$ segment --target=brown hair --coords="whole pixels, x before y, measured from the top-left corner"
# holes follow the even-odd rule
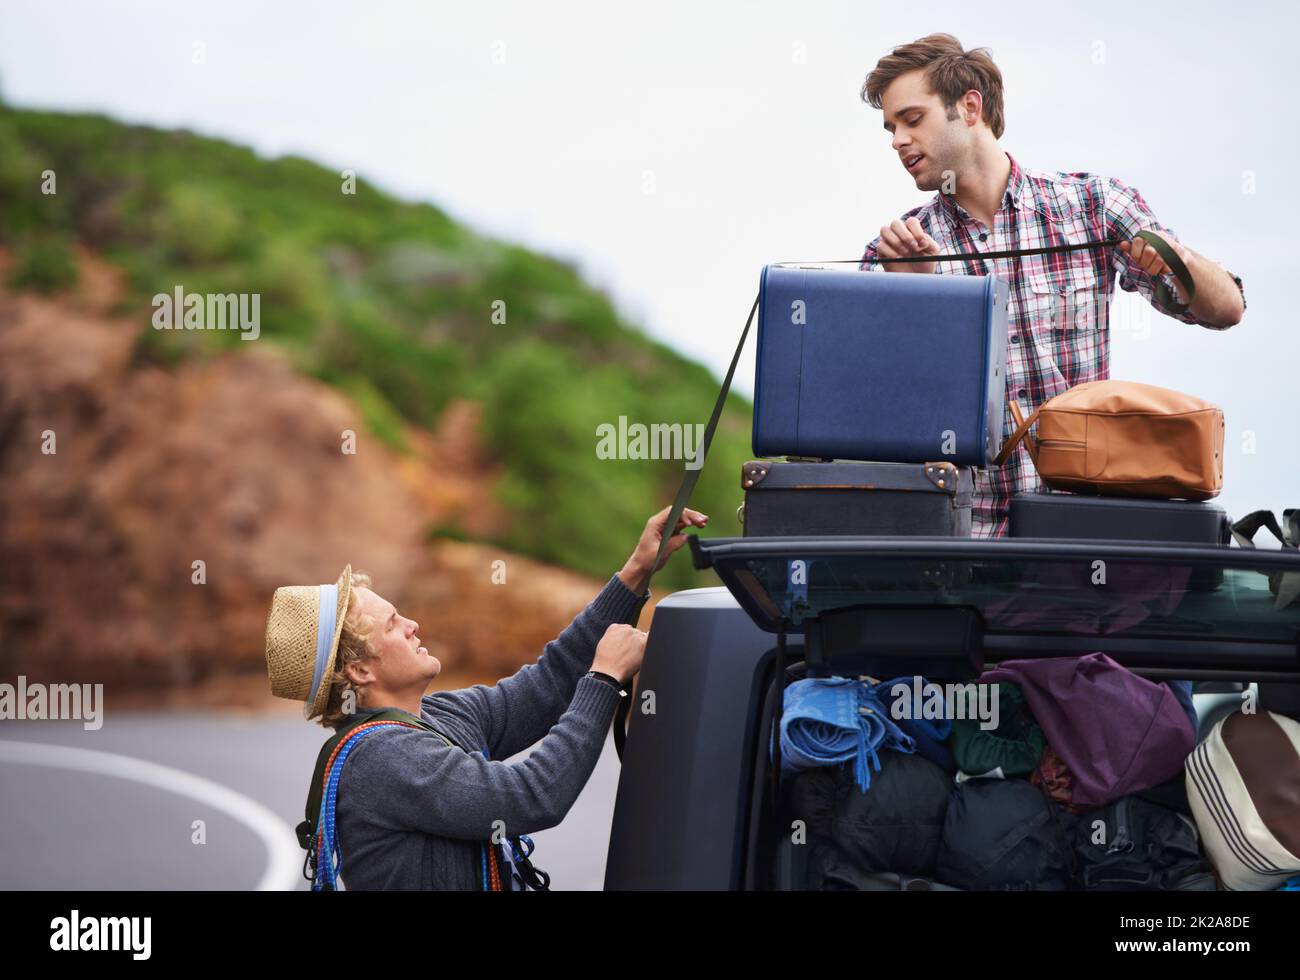
[[[918,69],[925,69],[925,78],[931,92],[940,96],[951,120],[956,118],[956,103],[971,89],[979,90],[983,98],[982,117],[996,138],[1000,138],[1004,130],[1002,77],[987,48],[977,48],[966,52],[954,36],[944,33],[936,33],[893,49],[891,53],[882,58],[867,77],[862,90],[862,98],[875,109],[882,109],[882,94],[889,84],[902,74]]]
[[[360,613],[356,589],[360,587],[371,588],[371,577],[363,571],[353,571],[351,577],[351,592],[341,631],[336,661],[337,667],[326,681],[331,688],[323,713],[316,719],[323,727],[332,727],[347,720],[360,705],[360,691],[353,688],[345,672],[345,664],[358,663],[369,659],[374,654],[369,645],[369,637],[374,625],[370,617]],[[352,711],[344,710],[344,695],[351,689]]]

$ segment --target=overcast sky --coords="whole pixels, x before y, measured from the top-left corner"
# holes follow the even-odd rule
[[[1243,324],[1221,334],[1154,315],[1148,329],[1117,329],[1128,293],[1115,301],[1112,375],[1194,392],[1223,406],[1229,428],[1223,501],[1236,515],[1257,507],[1300,506],[1295,477],[1300,325],[1294,306],[1295,259],[1288,252],[1300,206],[1288,184],[1298,149],[1284,80],[1300,22],[1290,6],[1276,4],[1090,2],[1076,7],[1030,3],[604,3],[406,2],[22,3],[4,0],[0,31],[0,88],[12,105],[104,112],[127,121],[194,130],[250,145],[264,155],[298,153],[337,169],[350,168],[400,197],[431,201],[481,231],[571,259],[638,325],[722,374],[767,262],[856,256],[883,224],[932,195],[918,191],[890,149],[880,114],[859,99],[863,77],[889,48],[940,29],[992,52],[1006,83],[1004,147],[1029,169],[1099,172],[1137,186],[1157,216],[1189,245],[1243,275],[1249,308]],[[752,343],[736,385],[752,391]]]

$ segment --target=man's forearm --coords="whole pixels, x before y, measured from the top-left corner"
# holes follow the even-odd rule
[[[1231,326],[1240,322],[1244,314],[1244,304],[1241,292],[1231,275],[1216,263],[1205,258],[1193,250],[1184,246],[1191,257],[1188,267],[1196,287],[1194,300],[1188,311],[1196,317],[1222,327]],[[1186,301],[1180,285],[1175,281],[1180,301]]]
[[[629,559],[618,573],[618,577],[628,589],[638,596],[643,595],[649,583],[650,573],[648,569],[633,559]]]

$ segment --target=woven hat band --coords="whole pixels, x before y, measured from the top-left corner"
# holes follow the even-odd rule
[[[319,690],[332,649],[335,630],[338,596],[338,584],[319,585],[320,591],[316,640],[316,654],[314,674],[311,689],[305,701],[309,704],[313,703]]]

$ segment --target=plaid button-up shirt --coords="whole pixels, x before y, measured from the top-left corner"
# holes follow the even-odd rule
[[[1045,401],[1080,383],[1109,378],[1110,353],[1109,302],[1117,276],[1122,290],[1139,292],[1156,310],[1174,317],[1155,297],[1155,279],[1130,263],[1129,257],[1115,247],[1000,259],[939,261],[935,274],[999,275],[1012,286],[1008,314],[1006,400],[1016,400],[1027,415]],[[990,229],[964,210],[950,195],[938,192],[932,200],[905,213],[903,221],[915,216],[944,254],[1003,251],[1113,239],[1126,242],[1145,228],[1177,241],[1175,233],[1156,219],[1139,192],[1116,179],[1087,173],[1024,171],[1008,153],[1011,168],[1007,187]],[[1044,488],[1023,442],[1002,466],[976,471],[971,533],[979,537],[1006,535],[1012,494]],[[879,270],[878,236],[864,250],[862,270]],[[1175,317],[1190,324],[1223,329],[1187,313]],[[1015,430],[1008,407],[1003,418],[1004,440]],[[1176,280],[1169,274],[1161,277],[1173,291]],[[1243,292],[1241,278],[1229,273]]]

